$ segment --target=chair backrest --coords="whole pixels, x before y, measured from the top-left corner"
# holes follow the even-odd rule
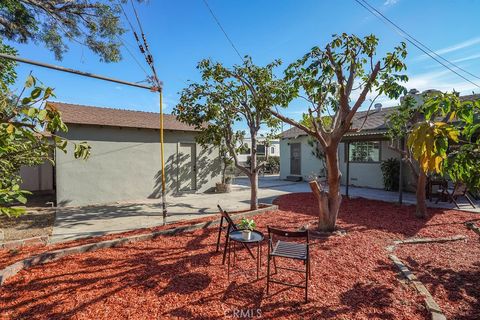
[[[454,191],[453,192],[453,196],[464,195],[467,191],[467,185],[465,183],[461,182],[457,182],[455,185]]]
[[[234,222],[226,211],[222,209],[220,205],[217,205],[218,208],[220,212],[222,217],[226,220],[228,224],[233,230],[237,230],[236,224]]]
[[[274,228],[267,226],[268,231],[269,239],[272,239],[272,235],[274,235],[287,238],[302,238],[306,239],[307,244],[309,241],[309,234],[308,230],[298,231],[291,231]]]

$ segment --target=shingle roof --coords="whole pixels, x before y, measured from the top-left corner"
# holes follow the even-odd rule
[[[67,124],[75,124],[94,125],[139,128],[154,129],[160,129],[160,114],[158,113],[118,109],[89,106],[48,101],[47,104],[53,106],[61,112],[63,121]],[[168,130],[189,131],[198,131],[193,127],[178,121],[175,116],[164,114],[164,129]]]
[[[388,108],[382,108],[380,111],[370,110],[369,114],[368,111],[360,111],[355,114],[352,121],[352,132],[359,130],[361,128],[362,132],[366,133],[369,132],[375,132],[382,131],[386,130],[386,126],[385,121],[386,117],[396,109],[396,107],[386,107]],[[284,131],[281,135],[282,138],[294,138],[300,136],[307,135],[304,131],[293,126],[291,129]]]

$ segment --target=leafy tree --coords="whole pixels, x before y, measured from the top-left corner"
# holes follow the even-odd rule
[[[1,0],[0,5],[0,35],[6,39],[16,42],[25,43],[32,41],[36,41],[44,43],[46,47],[54,52],[56,58],[60,60],[68,48],[65,40],[78,42],[86,46],[99,55],[102,61],[109,62],[119,61],[121,57],[120,50],[121,43],[117,37],[126,31],[122,28],[120,17],[121,10],[120,5],[128,0],[107,0],[103,1],[97,0],[82,0],[78,1],[66,0]]]
[[[53,93],[52,88],[41,86],[34,77],[29,76],[20,95],[16,95],[11,92],[5,82],[0,81],[0,204],[0,213],[9,216],[15,216],[25,212],[24,208],[15,206],[16,203],[24,204],[27,200],[26,195],[31,193],[20,188],[21,180],[19,172],[22,166],[32,166],[39,165],[47,161],[53,162],[52,154],[55,148],[66,152],[68,141],[55,133],[58,132],[66,132],[68,127],[63,123],[60,113],[53,107],[44,103]],[[74,157],[88,159],[90,148],[85,142],[74,144]]]
[[[180,121],[193,125],[200,129],[202,134],[214,141],[224,138],[225,144],[234,160],[235,166],[249,178],[251,187],[251,198],[250,203],[251,209],[258,209],[258,203],[257,193],[258,187],[258,173],[266,162],[257,163],[257,140],[259,132],[262,126],[275,127],[280,122],[271,116],[270,109],[282,101],[281,95],[284,88],[282,81],[276,79],[273,73],[274,68],[280,65],[279,60],[262,67],[254,65],[250,57],[246,56],[242,65],[236,65],[231,68],[227,68],[220,63],[215,63],[209,60],[202,60],[198,65],[202,78],[201,83],[193,83],[181,91],[180,103],[175,107],[174,113]],[[235,126],[242,122],[248,126],[251,143],[250,153],[251,165],[247,167],[240,163],[237,156],[241,138],[245,135],[241,131],[235,130]]]
[[[357,111],[364,103],[369,93],[374,92],[376,96],[371,101],[370,108],[378,96],[385,95],[392,99],[397,98],[406,91],[398,82],[407,80],[407,76],[396,74],[406,69],[403,60],[407,54],[406,45],[402,43],[378,61],[376,51],[378,40],[375,36],[371,35],[361,38],[354,35],[341,34],[333,36],[332,41],[323,48],[315,47],[300,59],[289,66],[286,71],[286,80],[295,90],[290,99],[301,97],[309,103],[308,113],[313,129],[281,114],[276,110],[270,110],[278,118],[302,130],[318,141],[325,154],[328,176],[328,191],[320,188],[316,181],[310,182],[311,188],[318,200],[319,208],[319,230],[334,231],[341,202],[340,185],[341,172],[339,168],[338,153],[338,146],[344,134],[350,130],[353,117]],[[328,126],[324,120],[326,115],[331,115],[332,120]]]
[[[428,174],[448,174],[453,181],[466,183],[472,189],[478,189],[480,185],[480,123],[477,118],[480,113],[480,100],[461,99],[458,93],[442,93],[438,92],[427,94],[424,102],[418,109],[421,115],[418,122],[413,125],[408,132],[407,145],[413,157],[418,163],[420,170],[417,188],[417,216],[422,217],[426,216],[425,189],[426,178]]]
[[[388,133],[392,141],[391,148],[401,154],[403,163],[407,163],[414,178],[417,182],[416,187],[417,207],[416,216],[423,218],[426,214],[426,196],[425,187],[427,179],[427,174],[433,173],[448,174],[456,181],[460,181],[468,183],[472,189],[477,188],[475,181],[478,173],[475,169],[479,163],[478,144],[473,140],[476,133],[474,117],[478,112],[477,102],[469,100],[462,100],[456,93],[450,94],[443,94],[438,92],[414,96],[410,94],[405,97],[399,107],[387,117]],[[452,150],[449,141],[460,142],[456,150]],[[462,143],[457,138],[460,134],[470,143]],[[427,140],[423,140],[418,134],[428,134]],[[409,145],[402,145],[399,141],[408,139]],[[438,145],[428,146],[424,143],[431,143],[434,139]]]

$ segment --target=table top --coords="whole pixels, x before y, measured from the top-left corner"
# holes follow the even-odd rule
[[[251,235],[249,239],[244,238],[242,231],[244,230],[238,230],[236,231],[232,231],[229,236],[231,240],[239,242],[248,243],[253,243],[263,241],[264,237],[263,233],[260,232],[255,230],[251,231]]]

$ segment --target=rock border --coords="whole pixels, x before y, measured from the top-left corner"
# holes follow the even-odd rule
[[[6,280],[15,275],[22,270],[33,266],[57,260],[64,257],[74,254],[95,251],[99,249],[117,247],[125,244],[142,241],[151,240],[159,236],[166,235],[173,235],[185,232],[194,231],[200,229],[206,229],[217,225],[221,222],[219,218],[213,220],[185,226],[176,227],[169,229],[117,238],[115,239],[102,241],[45,252],[35,256],[26,258],[16,262],[0,270],[0,286],[4,284]],[[259,204],[265,206],[256,210],[231,214],[231,218],[249,217],[265,213],[271,211],[278,210],[278,206],[271,204]]]
[[[0,244],[0,249],[18,249],[27,246],[41,245],[45,245],[48,243],[49,237],[50,236],[35,236],[37,237],[25,238],[27,239],[14,240],[1,243]]]
[[[441,243],[455,241],[465,240],[469,237],[462,235],[456,235],[456,236],[436,238],[412,238],[401,240],[395,240],[392,245],[387,246],[386,250],[392,254],[388,255],[390,259],[408,281],[412,284],[416,291],[424,297],[425,304],[427,309],[430,313],[432,320],[445,320],[447,319],[440,307],[431,294],[422,282],[418,280],[414,273],[395,255],[393,253],[395,249],[398,245],[409,244]]]
[[[480,227],[479,227],[473,222],[466,222],[465,225],[468,229],[473,231],[479,235],[480,237]]]

